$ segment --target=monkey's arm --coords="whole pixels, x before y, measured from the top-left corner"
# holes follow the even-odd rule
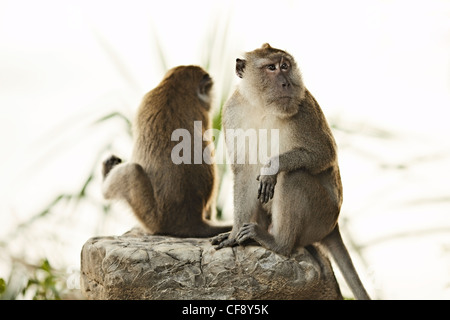
[[[243,180],[245,180],[243,173],[239,173],[235,176],[234,187],[234,222],[232,231],[226,233],[220,234],[212,239],[211,238],[211,243],[216,246],[216,250],[227,247],[230,247],[238,245],[236,241],[236,236],[238,232],[243,224],[250,221],[251,214],[251,210],[248,206],[249,203],[247,194],[249,187],[248,189],[246,185]]]
[[[329,168],[335,161],[336,157],[336,154],[333,147],[325,148],[327,147],[321,147],[320,150],[315,150],[304,148],[300,148],[291,150],[278,156],[279,166],[279,172],[284,171],[288,172],[301,169],[305,170],[313,174],[317,174]]]
[[[335,150],[331,142],[328,149],[324,144],[314,152],[305,148],[297,148],[273,157],[269,161],[261,170],[261,174],[257,176],[257,180],[260,182],[258,188],[258,199],[260,199],[261,203],[266,203],[273,198],[275,186],[277,182],[277,177],[280,172],[288,172],[298,170],[305,170],[313,174],[317,174],[327,169],[334,164],[336,156]]]

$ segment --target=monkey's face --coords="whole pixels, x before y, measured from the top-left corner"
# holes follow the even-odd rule
[[[289,103],[295,96],[295,90],[294,86],[295,84],[292,78],[292,65],[290,60],[282,55],[277,55],[277,56],[270,58],[258,60],[255,67],[259,70],[260,80],[264,95],[267,95],[267,103],[274,103],[278,101],[280,103]]]
[[[270,47],[267,43],[261,48],[246,54],[246,60],[236,59],[236,73],[240,77],[247,83],[246,88],[252,87],[254,94],[260,97],[261,102],[268,112],[283,117],[288,117],[293,115],[298,112],[298,106],[303,95],[304,90],[301,76],[293,57],[284,51]]]

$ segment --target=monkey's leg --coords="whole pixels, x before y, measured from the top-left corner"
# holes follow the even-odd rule
[[[211,241],[213,245],[217,245],[216,250],[226,247],[229,247],[237,245],[236,238],[243,224],[251,221],[252,217],[259,219],[255,215],[257,216],[261,214],[261,208],[258,200],[257,199],[257,187],[256,183],[253,188],[251,183],[255,183],[254,176],[258,172],[258,168],[254,168],[249,166],[240,166],[236,171],[234,178],[234,223],[231,233],[221,234],[213,238]]]
[[[277,182],[277,174],[283,172],[293,172],[299,170],[305,170],[314,174],[319,173],[329,168],[331,156],[327,157],[324,157],[321,152],[315,152],[302,148],[298,148],[280,154],[270,159],[263,169],[268,170],[276,163],[275,167],[279,167],[276,173],[268,174],[261,174],[257,176],[257,180],[260,181],[258,192],[258,197],[262,203],[266,203],[271,199],[272,199],[275,192],[275,186]],[[332,148],[328,149],[322,146],[325,150],[320,150],[325,154],[334,152]]]
[[[138,219],[149,231],[153,233],[159,230],[162,219],[158,212],[158,207],[155,200],[153,188],[150,179],[142,167],[136,163],[124,163],[115,165],[106,176],[103,183],[102,190],[105,199],[115,199],[127,201]]]
[[[331,201],[326,191],[320,184],[317,178],[304,171],[301,170],[287,173],[282,171],[278,176],[277,190],[274,195],[271,203],[272,223],[272,228],[270,233],[264,228],[255,224],[247,224],[242,227],[238,236],[238,243],[240,244],[251,239],[256,241],[266,248],[281,254],[288,255],[293,251],[296,246],[305,246],[323,239],[333,228],[336,222],[337,215],[331,213]]]
[[[256,223],[245,223],[240,230],[236,238],[236,242],[240,245],[244,245],[246,243],[250,240],[254,240],[255,241],[265,248],[273,251],[287,256],[290,254],[291,250],[289,247],[284,248],[279,245],[276,240],[274,236],[272,235],[266,230],[262,228]]]
[[[289,256],[294,248],[296,240],[296,235],[286,228],[283,232],[279,233],[274,228],[274,234],[270,234],[267,229],[262,228],[261,226],[256,223],[245,223],[240,230],[236,238],[236,242],[240,245],[244,245],[250,240],[256,241],[258,243],[262,246],[277,253],[282,255]]]

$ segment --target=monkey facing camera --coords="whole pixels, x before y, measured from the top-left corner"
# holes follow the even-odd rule
[[[231,232],[218,235],[211,240],[217,249],[238,245],[244,245],[251,241],[280,254],[288,256],[298,247],[303,247],[319,242],[329,251],[339,267],[346,281],[357,299],[370,299],[354,267],[350,256],[342,240],[338,225],[338,218],[343,200],[342,187],[337,157],[337,147],[330,128],[320,107],[310,92],[306,89],[294,58],[288,53],[282,50],[273,48],[268,44],[264,44],[261,48],[245,53],[245,59],[236,59],[236,74],[241,80],[236,89],[224,106],[222,119],[226,142],[234,178],[234,224]],[[276,147],[278,154],[271,154],[266,163],[239,163],[233,160],[237,153],[245,151],[250,159],[250,149],[243,139],[227,138],[228,129],[232,129],[239,134],[244,135],[250,130],[277,130],[279,137]],[[265,170],[277,163],[277,172]]]
[[[187,130],[197,141],[201,141],[203,150],[211,146],[203,137],[203,133],[211,127],[211,92],[213,81],[207,72],[197,66],[179,66],[168,71],[159,85],[145,95],[139,108],[133,126],[133,150],[130,162],[125,162],[113,155],[103,162],[103,180],[102,191],[105,199],[125,200],[148,233],[182,237],[210,237],[231,230],[231,226],[221,225],[206,217],[215,217],[216,169],[215,164],[208,162],[175,164],[172,160],[172,151],[177,144],[172,139],[172,133],[177,130]]]

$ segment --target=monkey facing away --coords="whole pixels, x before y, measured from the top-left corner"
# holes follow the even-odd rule
[[[231,232],[218,235],[211,240],[217,249],[229,246],[242,245],[251,241],[255,241],[266,248],[288,256],[298,247],[303,247],[319,242],[326,247],[333,257],[357,299],[370,299],[361,282],[341,237],[337,221],[343,198],[341,181],[334,138],[320,107],[312,95],[304,86],[300,72],[294,59],[289,53],[264,44],[261,48],[245,53],[245,59],[236,59],[236,73],[242,80],[235,91],[226,103],[223,110],[223,126],[234,179],[234,224]],[[246,135],[250,130],[277,129],[279,137],[276,154],[271,154],[267,162],[261,164],[237,161],[238,153],[244,151],[250,159],[249,152],[241,135]]]
[[[177,142],[173,141],[173,131],[182,130],[195,138],[183,142],[188,144],[189,148],[182,149],[184,153],[200,138],[202,150],[208,147],[203,138],[204,131],[210,128],[211,90],[213,82],[208,73],[198,66],[179,66],[168,71],[159,85],[145,95],[136,116],[133,128],[134,145],[131,160],[127,163],[122,163],[121,159],[113,155],[103,162],[103,178],[102,193],[106,199],[121,199],[127,201],[137,218],[149,233],[182,237],[210,237],[231,230],[231,226],[221,226],[212,223],[204,217],[215,210],[215,196],[216,174],[215,164],[203,161],[175,164],[172,159],[172,154]],[[183,155],[188,158],[193,158],[195,150],[191,154]],[[194,127],[194,121],[202,124]]]

